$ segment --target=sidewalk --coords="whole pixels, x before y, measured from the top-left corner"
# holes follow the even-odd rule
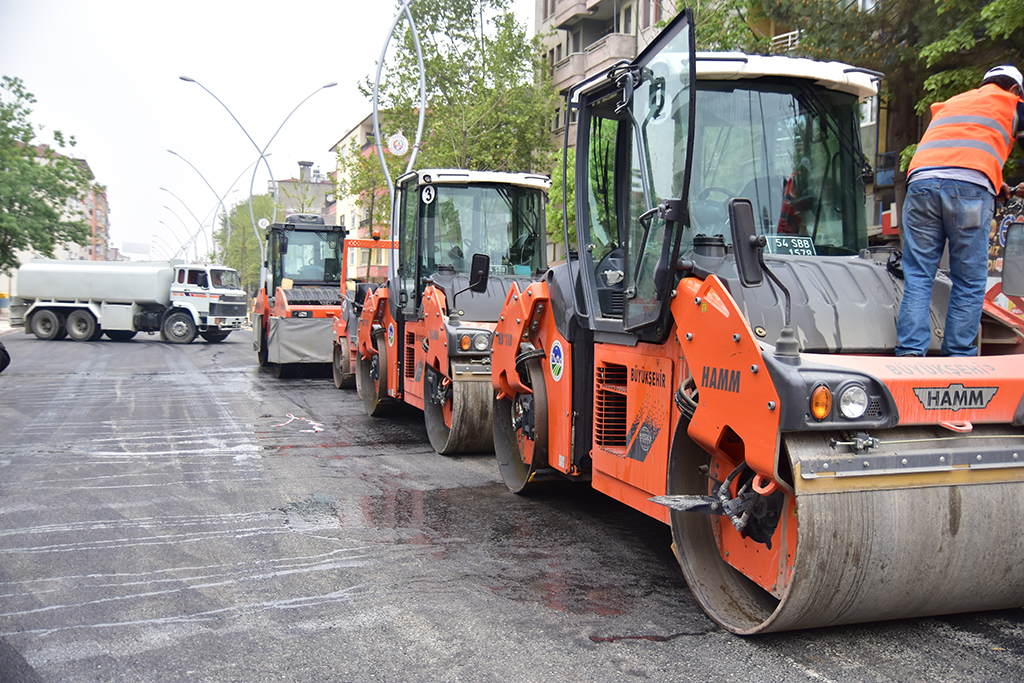
[[[10,331],[11,329],[9,322],[10,312],[9,307],[0,308],[0,335]]]

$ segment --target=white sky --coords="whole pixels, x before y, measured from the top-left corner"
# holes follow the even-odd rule
[[[189,210],[209,227],[218,198],[259,154],[225,109],[198,85],[178,79],[186,74],[204,85],[225,104],[262,148],[297,104],[320,87],[335,81],[339,85],[316,93],[292,115],[268,149],[270,166],[278,180],[297,176],[299,160],[311,161],[326,174],[336,166],[329,148],[372,111],[370,103],[356,89],[360,81],[375,74],[376,63],[397,10],[392,0],[296,0],[289,2],[218,0],[0,0],[0,75],[20,77],[37,100],[30,118],[39,133],[37,142],[52,142],[52,129],[77,138],[74,155],[87,160],[98,182],[107,186],[112,246],[133,242],[158,245],[160,257],[199,228]],[[532,32],[534,0],[512,0],[518,17]],[[252,170],[247,171],[224,203],[229,206],[247,198]],[[267,192],[268,174],[260,163],[253,192]],[[166,150],[172,149],[198,169],[198,173]]]

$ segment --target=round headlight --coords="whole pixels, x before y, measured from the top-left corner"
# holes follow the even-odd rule
[[[859,419],[866,413],[869,403],[868,395],[863,387],[857,385],[853,385],[846,388],[841,392],[839,400],[839,411],[846,419]]]
[[[480,333],[475,336],[473,340],[473,346],[476,351],[483,352],[487,351],[489,344],[489,335],[485,333]]]

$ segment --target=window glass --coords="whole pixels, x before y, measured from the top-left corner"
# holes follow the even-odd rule
[[[860,107],[854,96],[809,86],[801,88],[788,83],[759,82],[742,85],[713,84],[703,87],[697,98],[697,117],[693,179],[689,198],[693,234],[720,235],[730,243],[727,205],[730,197],[746,197],[753,202],[758,233],[769,236],[768,252],[785,251],[792,235],[809,237],[816,254],[855,253],[866,245],[866,227],[861,194],[859,131]]]
[[[288,240],[288,250],[281,256],[283,276],[297,282],[307,282],[340,284],[339,238],[339,234],[332,231],[320,231],[290,230],[286,232]]]

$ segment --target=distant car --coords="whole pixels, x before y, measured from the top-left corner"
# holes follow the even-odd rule
[[[0,342],[0,373],[10,364],[10,355],[6,350],[2,342]]]

